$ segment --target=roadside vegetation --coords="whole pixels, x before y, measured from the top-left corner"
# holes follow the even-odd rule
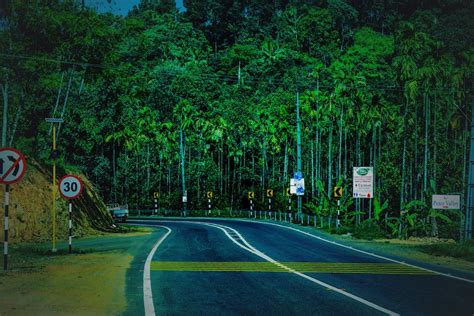
[[[182,196],[186,193],[188,210],[203,210],[207,208],[206,192],[213,191],[213,207],[230,213],[249,209],[248,191],[255,191],[255,210],[268,209],[265,189],[275,189],[274,205],[281,210],[287,209],[286,190],[296,166],[296,102],[301,106],[302,170],[305,180],[304,212],[311,215],[312,225],[334,227],[338,206],[331,194],[335,185],[342,186],[344,193],[340,207],[343,229],[361,238],[391,237],[401,239],[432,236],[461,240],[464,220],[460,212],[438,211],[430,207],[432,194],[458,193],[465,196],[474,54],[474,1],[415,2],[411,1],[233,1],[229,7],[228,2],[211,0],[183,1],[187,11],[177,12],[173,1],[143,1],[125,17],[97,13],[71,0],[29,1],[11,0],[0,6],[0,82],[3,114],[2,137],[8,145],[19,149],[45,166],[51,163],[51,126],[44,121],[44,117],[62,117],[65,121],[58,129],[59,166],[72,165],[92,182],[105,202],[127,204],[131,210],[154,209],[153,193],[157,192],[157,207],[174,212],[182,209]],[[374,199],[352,199],[352,170],[353,166],[374,166]]]

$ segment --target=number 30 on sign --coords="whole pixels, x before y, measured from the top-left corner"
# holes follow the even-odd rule
[[[82,181],[76,176],[72,175],[66,175],[60,180],[58,185],[59,187],[60,192],[63,197],[67,199],[72,199],[76,198],[81,194],[83,187]]]

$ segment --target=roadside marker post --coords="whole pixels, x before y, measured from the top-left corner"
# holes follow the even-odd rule
[[[83,187],[82,181],[76,176],[72,175],[66,175],[59,180],[58,187],[60,192],[63,197],[68,200],[68,209],[69,213],[68,228],[68,239],[69,253],[72,253],[72,200],[78,197],[82,193]]]
[[[15,149],[11,148],[2,148],[0,151],[0,183],[5,184],[4,206],[5,210],[4,217],[4,271],[8,270],[8,252],[9,218],[10,185],[19,181],[23,178],[27,167],[25,158],[22,153]]]
[[[266,194],[268,198],[268,208],[269,212],[270,220],[272,220],[272,204],[273,192],[274,194],[273,189],[267,189],[266,192]],[[275,221],[276,219],[276,214],[275,216]]]
[[[155,192],[153,193],[154,203],[154,214],[157,215],[158,213],[158,202],[159,192]]]
[[[253,201],[255,197],[255,193],[253,191],[249,191],[248,194],[248,198],[250,202],[250,210],[249,217],[250,217],[254,214],[254,218],[256,219],[256,212],[254,213],[253,210]]]
[[[207,193],[208,205],[208,214],[206,214],[206,216],[211,214],[212,205],[212,201],[213,193],[212,191],[208,191]]]
[[[340,226],[340,200],[338,200],[337,203],[337,215],[336,224],[336,228],[337,230]]]
[[[288,213],[289,221],[292,222],[291,204],[291,198],[292,194],[290,188],[287,188],[286,192],[288,199]],[[285,223],[286,221],[286,214],[285,216]]]
[[[336,225],[336,229],[338,229],[340,225],[340,199],[342,198],[343,194],[343,188],[340,186],[335,186],[333,191],[333,195],[337,200],[337,210]],[[370,194],[369,195],[370,197]]]

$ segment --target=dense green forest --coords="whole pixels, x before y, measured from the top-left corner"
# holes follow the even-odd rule
[[[188,209],[206,209],[206,191],[213,191],[217,208],[238,210],[248,208],[247,191],[255,191],[257,209],[266,208],[265,189],[275,189],[277,208],[286,208],[285,190],[296,167],[296,102],[300,103],[303,172],[306,185],[303,208],[306,213],[329,216],[335,213],[335,200],[331,198],[334,185],[342,185],[346,190],[342,203],[345,225],[373,220],[395,235],[440,235],[457,238],[459,234],[459,212],[442,212],[430,209],[432,193],[465,193],[474,66],[474,2],[468,0],[428,1],[390,0],[301,0],[297,1],[227,0],[184,0],[185,12],[178,12],[173,1],[143,1],[125,17],[98,13],[73,0],[9,0],[0,5],[0,81],[3,114],[2,141],[45,163],[51,163],[51,126],[43,120],[47,117],[63,117],[65,121],[58,129],[59,161],[82,171],[94,182],[106,201],[126,203],[133,209],[152,208],[152,192],[159,192],[160,208],[180,209],[182,190],[188,191]],[[351,199],[353,166],[373,166],[375,175],[375,199]],[[404,232],[400,231],[400,220],[405,221]]]

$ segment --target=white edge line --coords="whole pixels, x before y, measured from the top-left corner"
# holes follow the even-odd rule
[[[221,230],[226,234],[228,238],[240,247],[258,256],[263,259],[276,265],[286,270],[291,273],[295,274],[312,282],[343,295],[359,302],[370,307],[375,309],[388,315],[395,316],[400,314],[387,309],[369,301],[350,293],[338,288],[319,280],[299,272],[284,265],[251,246],[240,233],[236,230],[230,227],[218,224],[208,223],[193,222],[193,223],[205,225],[217,228]],[[242,245],[233,239],[226,230],[227,229],[232,231],[244,242],[245,246]]]
[[[144,304],[145,312],[145,316],[154,316],[155,312],[152,293],[150,272],[151,262],[154,255],[156,251],[160,245],[172,231],[171,229],[165,226],[157,225],[153,225],[153,227],[160,227],[164,228],[169,231],[159,239],[156,243],[153,248],[150,252],[147,258],[144,266],[143,283]]]
[[[374,257],[396,263],[415,268],[436,274],[438,275],[455,279],[471,283],[474,283],[474,280],[469,279],[449,274],[411,264],[372,253],[362,250],[341,244],[337,242],[331,241],[315,235],[300,230],[295,228],[277,224],[273,223],[261,222],[242,219],[237,219],[237,221],[249,222],[261,224],[277,226],[280,227],[295,231],[300,233],[322,241],[328,243],[354,251],[368,255]]]

